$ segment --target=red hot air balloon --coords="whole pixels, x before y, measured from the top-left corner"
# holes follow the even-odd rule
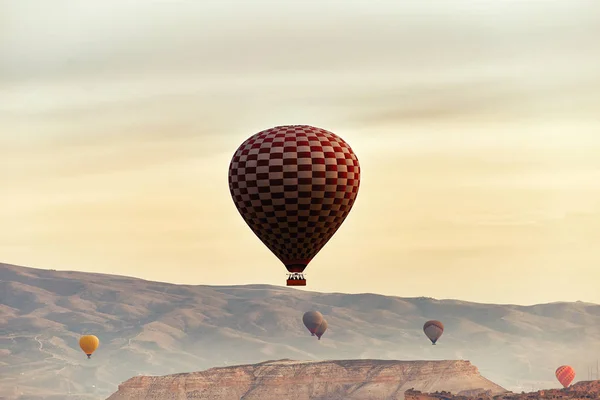
[[[574,369],[570,366],[566,365],[563,365],[558,368],[555,373],[556,377],[561,384],[562,384],[564,388],[566,388],[571,384],[575,377],[575,373]]]
[[[348,144],[336,135],[326,130],[305,125],[276,126],[255,134],[240,145],[232,158],[229,168],[229,188],[236,207],[248,225],[264,244],[278,257],[289,271],[287,286],[306,286],[306,281],[302,273],[310,262],[336,232],[349,213],[356,199],[360,182],[360,166],[357,158]]]

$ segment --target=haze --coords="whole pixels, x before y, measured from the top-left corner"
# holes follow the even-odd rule
[[[0,256],[2,262],[46,268],[92,271],[186,284],[284,284],[285,269],[244,223],[231,201],[227,184],[227,167],[238,144],[257,131],[281,124],[311,124],[337,133],[353,146],[364,172],[358,200],[346,222],[307,269],[308,290],[451,298],[487,302],[528,304],[561,300],[600,302],[600,247],[600,45],[600,2],[596,1],[229,1],[66,1],[0,0]]]

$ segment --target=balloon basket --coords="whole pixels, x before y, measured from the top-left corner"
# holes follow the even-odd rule
[[[302,274],[298,273],[293,273],[288,276],[287,282],[287,286],[306,286],[306,280]]]

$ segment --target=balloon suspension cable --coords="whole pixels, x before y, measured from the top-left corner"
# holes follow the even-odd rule
[[[303,273],[289,273],[288,276],[287,282],[287,286],[306,286],[306,280]]]

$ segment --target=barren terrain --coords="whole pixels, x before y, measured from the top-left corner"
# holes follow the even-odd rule
[[[467,390],[457,394],[452,394],[445,391],[440,391],[436,393],[425,393],[418,390],[409,390],[405,392],[405,400],[529,400],[548,399],[577,400],[600,399],[600,380],[593,381],[581,381],[567,388],[543,390],[530,393],[513,393],[495,394],[491,391],[484,393],[477,393],[469,394]]]
[[[238,286],[183,286],[119,276],[74,272],[42,270],[0,264],[0,396],[55,394],[61,400],[70,393],[82,399],[103,399],[115,391],[120,383],[136,375],[161,375],[205,370],[213,367],[256,363],[271,359],[317,360],[356,359],[429,360],[470,360],[486,378],[510,390],[518,392],[559,386],[554,377],[555,367],[564,364],[572,365],[578,373],[575,381],[586,379],[587,367],[600,358],[600,305],[581,303],[558,303],[528,306],[480,304],[454,300],[390,297],[372,294],[318,293],[283,287],[260,285]],[[320,342],[311,336],[302,325],[302,313],[317,308],[329,321],[329,329]],[[427,319],[438,319],[444,322],[446,331],[436,346],[432,346],[421,330]],[[95,333],[102,341],[98,350],[89,361],[78,347],[78,336],[85,333]]]
[[[457,393],[464,389],[495,394],[505,393],[506,390],[481,376],[476,368],[467,361],[418,361],[346,360],[315,362],[301,362],[290,360],[281,360],[251,365],[215,368],[202,372],[155,377],[135,377],[120,385],[118,391],[107,400],[185,400],[191,398],[202,400],[283,400],[404,400],[404,392],[409,388],[433,391],[444,390]]]

